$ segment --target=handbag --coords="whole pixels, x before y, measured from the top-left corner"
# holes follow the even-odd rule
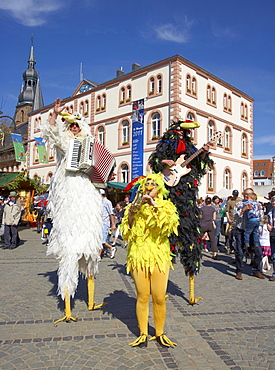
[[[0,236],[3,236],[4,234],[5,227],[3,223],[0,227]]]

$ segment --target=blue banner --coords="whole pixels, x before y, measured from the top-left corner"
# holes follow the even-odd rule
[[[131,179],[138,177],[143,175],[143,165],[144,159],[143,161],[144,153],[144,125],[143,123],[138,121],[134,121],[132,124],[132,163],[131,168],[132,172],[131,175]]]

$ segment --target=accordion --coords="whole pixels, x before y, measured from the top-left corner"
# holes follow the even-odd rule
[[[94,186],[99,188],[103,188],[107,187],[107,182],[115,167],[115,159],[111,153],[106,147],[96,140],[92,136],[88,136],[82,141],[75,139],[71,139],[69,145],[69,149],[67,154],[66,163],[66,170],[74,172],[81,172],[87,174]]]

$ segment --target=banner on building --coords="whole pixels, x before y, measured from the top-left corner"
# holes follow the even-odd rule
[[[143,165],[144,167],[144,99],[139,99],[141,100],[134,101],[132,107],[133,107],[132,116],[132,146],[131,175],[131,179],[144,175]]]
[[[40,163],[48,163],[48,157],[46,149],[45,144],[42,138],[34,138],[37,149],[38,157]]]
[[[14,148],[15,154],[15,160],[21,162],[26,162],[26,157],[24,148],[22,140],[22,136],[19,134],[10,133],[11,136]]]

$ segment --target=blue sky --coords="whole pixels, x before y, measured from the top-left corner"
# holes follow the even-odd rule
[[[138,1],[122,0],[0,0],[0,22],[1,44],[0,73],[0,109],[7,115],[13,116],[21,86],[23,72],[27,67],[32,34],[34,38],[36,68],[40,75],[40,81],[45,105],[51,104],[55,97],[65,98],[71,95],[80,81],[80,63],[83,64],[84,78],[100,83],[114,78],[117,69],[122,67],[125,72],[130,72],[132,63],[136,62],[144,66],[174,55],[179,54],[241,90],[254,99],[254,158],[270,158],[275,155],[275,24],[274,20],[275,8],[275,0],[233,0],[229,1],[213,0],[142,0]]]

